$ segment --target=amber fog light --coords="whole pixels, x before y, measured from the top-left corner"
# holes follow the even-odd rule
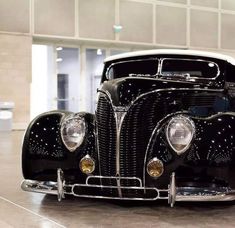
[[[84,173],[87,174],[91,174],[95,169],[95,162],[93,158],[92,158],[88,155],[87,155],[81,159],[79,165],[80,170]]]
[[[155,157],[155,158],[152,159],[148,162],[147,167],[147,173],[152,177],[157,178],[161,176],[163,174],[164,168],[162,161]]]

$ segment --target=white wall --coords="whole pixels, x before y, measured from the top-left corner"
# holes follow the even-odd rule
[[[56,79],[57,81],[55,65],[54,50],[52,46],[42,45],[32,45],[32,80],[30,88],[30,119],[32,119],[38,115],[42,113],[47,111],[56,109],[56,100],[55,100],[57,92],[57,84]]]
[[[31,104],[30,102],[31,109],[30,116],[31,120],[33,118],[39,114],[46,111],[48,106],[47,100],[48,94],[48,85],[47,81],[48,69],[48,63],[47,52],[48,54],[47,46],[41,45],[33,45],[32,48],[32,73],[31,94]]]
[[[11,101],[15,103],[14,113],[13,118],[13,127],[18,129],[20,128],[24,128],[29,120],[30,99],[30,87],[29,87],[31,79],[31,49],[32,39],[30,36],[18,35],[0,34],[0,101]]]
[[[146,48],[153,47],[194,48],[198,48],[220,50],[224,51],[231,50],[235,52],[235,44],[234,40],[235,26],[235,0],[0,0],[0,32],[21,33],[32,35],[37,40],[59,39],[60,41],[99,42],[103,42],[109,45],[129,45],[142,46]],[[114,33],[113,25],[120,25],[123,27],[120,33]]]

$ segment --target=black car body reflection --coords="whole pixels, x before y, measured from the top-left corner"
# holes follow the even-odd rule
[[[22,183],[22,190],[53,194],[57,194],[60,201],[67,193],[81,197],[136,200],[148,200],[167,199],[172,207],[176,201],[229,201],[235,199],[234,191],[235,187],[235,148],[234,144],[235,128],[235,60],[227,56],[205,52],[181,50],[154,50],[124,54],[106,59],[100,88],[98,92],[98,102],[95,114],[85,113],[79,113],[75,114],[62,111],[55,111],[42,114],[31,122],[24,137],[22,157],[23,174],[25,179]]]

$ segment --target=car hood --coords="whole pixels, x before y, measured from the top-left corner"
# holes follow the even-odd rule
[[[208,85],[203,84],[194,82],[187,82],[158,79],[135,78],[125,77],[127,78],[121,78],[108,81],[105,81],[101,86],[99,90],[101,92],[108,94],[114,106],[127,106],[131,103],[135,101],[138,97],[146,93],[153,91],[170,89],[187,88],[191,89],[196,88],[200,89],[201,88],[208,88]]]

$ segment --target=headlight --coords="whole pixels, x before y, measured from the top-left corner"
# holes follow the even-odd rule
[[[195,126],[193,121],[187,117],[182,115],[178,115],[180,116],[173,117],[169,122],[166,129],[166,134],[167,140],[172,149],[179,155],[185,152],[189,147],[194,136],[195,132]]]
[[[84,139],[86,130],[86,126],[84,118],[78,115],[70,115],[66,117],[65,117],[61,125],[61,136],[64,144],[68,150],[72,152],[78,148],[82,143]]]

